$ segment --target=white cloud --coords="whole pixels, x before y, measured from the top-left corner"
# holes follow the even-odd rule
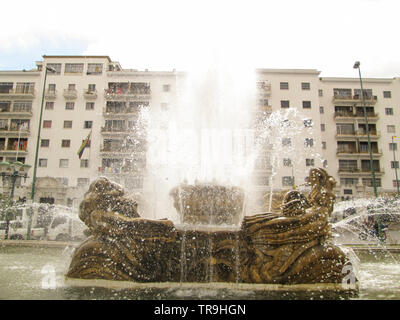
[[[90,1],[21,1],[8,3],[7,12],[14,12],[0,19],[0,29],[9,31],[0,35],[0,51],[16,47],[23,48],[35,45],[43,36],[61,42],[63,38],[84,40],[89,44],[84,54],[105,54],[118,61],[126,68],[170,69],[174,68],[183,69],[210,56],[210,52],[217,50],[226,58],[268,68],[315,68],[321,70],[323,75],[355,76],[351,66],[355,60],[361,60],[365,76],[394,76],[400,74],[399,47],[396,40],[398,4],[397,0],[318,1],[314,0],[248,1],[205,0],[201,1],[179,0],[160,1],[154,0],[106,2]]]

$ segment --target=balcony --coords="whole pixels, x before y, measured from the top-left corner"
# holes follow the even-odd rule
[[[337,133],[335,136],[336,139],[345,139],[343,140],[351,139],[349,140],[356,139],[366,139],[369,137],[368,136],[365,130],[356,130],[352,132],[345,132]],[[370,139],[373,140],[379,139],[381,136],[381,135],[380,131],[370,131]]]
[[[9,91],[0,93],[0,99],[5,98],[13,98],[17,99],[20,98],[25,99],[29,98],[33,99],[35,96],[35,92],[34,87],[28,87],[30,88],[16,89],[9,89]]]
[[[86,90],[88,89],[84,90],[83,94],[85,98],[86,99],[90,100],[92,99],[96,99],[97,97],[97,90]]]
[[[348,104],[353,105],[358,104],[362,105],[363,104],[362,97],[359,95],[342,95],[338,94],[333,96],[332,101],[333,103],[338,104]],[[376,104],[377,100],[377,96],[373,96],[367,95],[369,96],[365,96],[364,103],[365,101],[365,105],[372,105]]]
[[[351,149],[341,149],[343,150],[338,149],[336,153],[337,155],[343,158],[365,157],[369,157],[369,152],[367,149],[363,148],[359,150]],[[372,150],[372,154],[373,158],[377,158],[382,156],[383,154],[382,149],[380,149],[378,150],[373,148]]]
[[[360,170],[359,174],[364,176],[367,175],[371,175],[372,173],[370,168],[361,168],[361,172]],[[381,175],[385,173],[383,168],[374,168],[374,172],[375,174],[380,176]]]
[[[338,172],[338,174],[344,176],[342,175],[349,176],[359,176],[360,172],[360,169],[356,167],[342,167],[344,168],[339,167]]]
[[[341,121],[352,122],[356,120],[359,120],[364,121],[365,119],[364,114],[359,112],[355,113],[351,112],[344,112],[340,111],[334,113],[334,120],[337,121]],[[379,114],[374,112],[367,112],[368,120],[370,122],[376,122],[379,118]]]
[[[107,118],[113,118],[128,117],[133,119],[131,120],[133,120],[139,116],[140,112],[138,109],[129,108],[111,109],[110,109],[106,107],[104,108],[103,109],[103,116]]]
[[[130,132],[128,132],[126,127],[101,127],[101,133],[114,133],[119,134],[123,133],[127,134]]]
[[[75,89],[64,89],[63,95],[65,99],[72,100],[77,98],[77,90]]]
[[[116,88],[118,89],[104,89],[104,96],[106,100],[120,100],[130,98],[130,99],[143,100],[147,100],[151,99],[151,91],[149,90],[126,90],[120,89]]]
[[[25,138],[29,136],[30,134],[30,130],[28,129],[18,131],[18,128],[10,128],[9,126],[5,126],[0,128],[0,135],[3,136],[16,137],[20,136],[21,138]]]
[[[55,90],[46,90],[45,94],[45,98],[48,99],[56,99],[57,97],[57,91]]]

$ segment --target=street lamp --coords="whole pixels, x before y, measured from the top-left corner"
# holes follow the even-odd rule
[[[370,159],[370,164],[372,177],[372,181],[374,192],[375,197],[377,198],[378,196],[376,182],[375,171],[373,163],[372,148],[371,149],[370,133],[369,129],[368,118],[365,103],[365,99],[362,80],[360,68],[360,62],[356,60],[353,67],[354,69],[358,69],[361,88],[362,104],[364,116],[366,124],[366,128],[368,141],[368,147]]]
[[[2,178],[3,188],[6,184],[6,180],[9,180],[11,185],[10,198],[11,202],[13,202],[15,187],[16,182],[18,178],[24,178],[24,183],[27,178],[27,172],[31,166],[18,161],[11,163],[4,161],[0,163],[0,174]],[[9,212],[6,212],[6,223],[5,238],[3,239],[8,239],[10,217]],[[9,211],[8,207],[6,211]]]
[[[48,67],[46,65],[45,70],[44,82],[43,86],[41,104],[39,120],[38,126],[37,137],[36,145],[35,158],[34,165],[33,170],[34,168],[32,180],[31,198],[32,204],[34,201],[35,191],[36,181],[37,167],[40,138],[42,119],[44,100],[46,86],[47,72],[49,71],[52,73],[56,73],[56,70],[54,68]],[[30,234],[32,221],[33,212],[33,208],[31,207],[29,211],[29,217],[27,229],[27,240],[31,239],[30,238]]]
[[[372,181],[374,192],[375,198],[379,197],[378,196],[376,182],[375,171],[373,163],[372,149],[371,147],[370,134],[368,122],[368,118],[365,103],[365,99],[362,80],[360,68],[360,62],[356,61],[353,66],[354,69],[358,69],[361,89],[362,103],[363,110],[366,124],[366,128],[368,141],[368,147],[370,159],[370,164],[372,177]],[[381,226],[380,217],[378,213],[377,217],[378,229],[378,237],[382,242]]]

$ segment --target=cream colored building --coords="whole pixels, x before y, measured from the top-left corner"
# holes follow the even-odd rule
[[[56,73],[47,72],[38,153],[37,179],[35,191],[35,201],[50,202],[77,207],[90,182],[100,175],[104,175],[134,191],[140,191],[143,185],[143,178],[146,173],[146,140],[141,131],[138,119],[141,110],[159,110],[172,108],[179,93],[179,81],[185,77],[183,72],[169,71],[127,70],[106,56],[43,56],[43,61],[37,62],[37,69],[28,71],[0,71],[0,160],[11,162],[17,160],[34,166],[39,121],[46,66],[55,69]],[[300,185],[305,184],[309,168],[323,166],[338,180],[337,193],[340,198],[361,197],[372,192],[369,167],[369,155],[366,151],[365,121],[362,115],[359,78],[321,78],[319,71],[312,69],[258,69],[257,73],[258,89],[257,115],[261,122],[280,113],[275,133],[288,124],[284,135],[270,141],[256,165],[255,189],[261,192],[291,188],[291,184]],[[393,150],[397,145],[390,145],[392,137],[399,132],[400,79],[396,78],[384,79],[363,79],[364,88],[367,92],[366,102],[369,118],[372,146],[379,192],[396,192]],[[30,199],[33,168],[30,168],[28,180],[17,181],[16,196]],[[79,160],[77,151],[90,132],[91,143]],[[291,118],[289,125],[283,117],[289,114]],[[9,186],[5,185],[2,192],[9,193]],[[395,148],[395,155],[398,161],[399,156]]]

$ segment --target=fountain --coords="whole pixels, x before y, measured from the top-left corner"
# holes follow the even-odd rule
[[[300,284],[331,283],[342,284],[344,277],[343,268],[351,264],[341,249],[329,243],[330,227],[328,219],[333,209],[335,180],[323,169],[315,168],[310,171],[311,193],[305,195],[297,191],[289,191],[284,198],[280,213],[266,213],[243,217],[239,229],[228,228],[220,229],[214,225],[206,229],[197,228],[197,222],[203,222],[209,210],[218,210],[221,214],[221,223],[230,223],[232,218],[226,220],[227,212],[241,212],[243,197],[239,189],[229,189],[215,185],[186,185],[175,188],[171,193],[184,221],[192,223],[190,228],[179,229],[172,221],[165,219],[154,220],[141,218],[137,211],[137,204],[125,197],[123,188],[105,178],[100,178],[91,184],[89,190],[80,206],[80,217],[90,229],[91,236],[81,244],[74,254],[67,274],[68,278],[89,279],[124,280],[138,282],[168,282],[172,283],[189,282],[195,283],[210,282],[218,282],[257,284]]]

